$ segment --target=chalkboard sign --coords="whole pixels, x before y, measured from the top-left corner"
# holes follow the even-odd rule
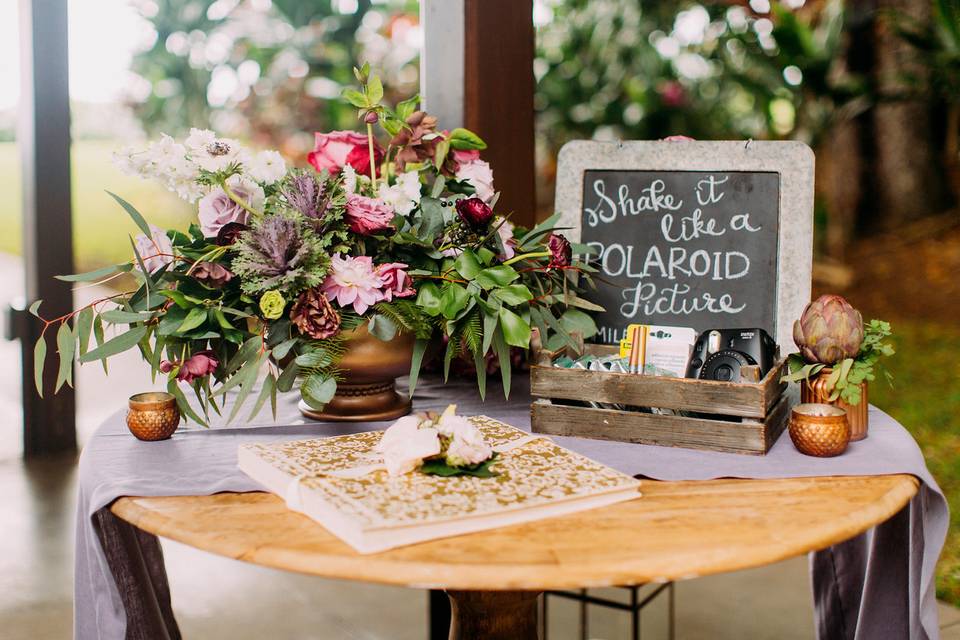
[[[697,329],[760,327],[770,332],[787,352],[792,350],[791,325],[809,299],[812,252],[813,157],[807,146],[792,142],[636,142],[610,143],[577,141],[562,148],[558,168],[557,207],[572,238],[594,250],[591,259],[599,271],[595,278],[597,289],[585,296],[607,309],[596,316],[600,342],[616,343],[631,323],[685,326]]]
[[[586,296],[607,309],[597,317],[599,342],[619,342],[630,323],[681,325],[701,331],[716,328],[759,327],[774,335],[776,316],[776,276],[779,212],[779,174],[772,172],[693,172],[591,170],[584,172],[581,241],[593,250],[592,258],[604,286]]]

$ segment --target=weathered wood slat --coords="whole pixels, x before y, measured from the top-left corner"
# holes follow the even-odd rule
[[[556,404],[544,399],[534,401],[531,407],[532,428],[534,432],[550,435],[571,436],[636,443],[759,455],[766,453],[783,430],[785,411],[788,401],[785,396],[767,423],[749,421],[737,422],[573,406]],[[779,425],[772,424],[775,419],[779,419]]]
[[[773,368],[761,383],[737,383],[596,371],[538,366],[532,366],[531,371],[531,394],[538,397],[623,404],[632,406],[665,408],[716,414],[758,418],[766,417],[769,407],[781,396],[780,367]]]

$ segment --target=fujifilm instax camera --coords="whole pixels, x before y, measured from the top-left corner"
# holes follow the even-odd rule
[[[775,363],[778,356],[778,345],[763,329],[753,328],[751,329],[720,329],[705,331],[699,335],[695,344],[686,369],[686,377],[727,382],[741,382],[741,367],[748,365],[759,365],[761,380]]]

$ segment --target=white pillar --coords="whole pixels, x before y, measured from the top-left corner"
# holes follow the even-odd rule
[[[440,129],[462,126],[464,122],[464,0],[420,0],[420,15],[424,36],[423,49],[421,53],[420,82],[423,108],[438,118]]]

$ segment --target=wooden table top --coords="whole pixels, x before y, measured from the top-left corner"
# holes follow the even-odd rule
[[[142,530],[207,551],[251,563],[325,577],[413,587],[476,590],[536,590],[623,585],[683,579],[765,565],[844,541],[897,513],[918,491],[918,481],[910,475],[667,482],[643,480],[640,499],[567,516],[423,543],[370,555],[360,555],[306,516],[288,510],[280,499],[268,493],[225,493],[208,496],[121,498],[111,506],[113,513]]]

